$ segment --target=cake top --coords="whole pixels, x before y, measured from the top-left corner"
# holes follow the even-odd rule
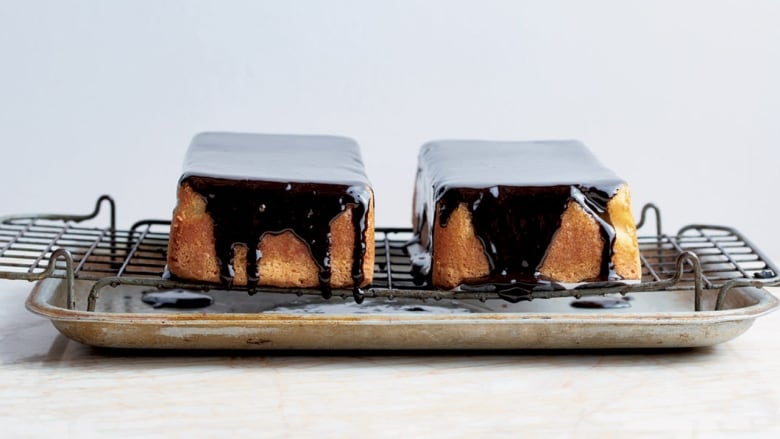
[[[524,187],[566,185],[603,186],[615,186],[622,183],[621,179],[610,170],[602,165],[583,143],[575,140],[517,141],[443,140],[427,143],[422,147],[419,157],[420,168],[426,173],[429,180],[436,183],[435,194],[443,189],[460,187],[473,188],[485,188],[495,186],[517,186]]]
[[[310,183],[354,185],[369,185],[357,142],[345,137],[329,136],[261,134],[214,132],[196,134],[191,143],[184,161],[182,179],[193,176],[240,180]]]

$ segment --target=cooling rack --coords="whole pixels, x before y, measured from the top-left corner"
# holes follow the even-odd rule
[[[655,291],[692,290],[695,311],[702,311],[702,295],[704,290],[719,290],[714,310],[721,310],[729,290],[739,287],[762,287],[780,284],[777,267],[746,238],[732,227],[695,224],[683,227],[675,236],[662,233],[660,209],[651,203],[642,208],[638,227],[641,231],[648,217],[653,214],[656,227],[655,234],[639,236],[642,279],[637,283],[592,283],[566,287],[541,286],[523,290],[495,290],[490,287],[474,289],[437,290],[412,275],[408,246],[412,236],[410,228],[378,228],[375,241],[376,253],[374,281],[361,292],[364,297],[431,299],[502,299],[511,301],[603,295],[613,293],[651,293]],[[76,307],[73,286],[75,279],[94,281],[87,302],[87,311],[94,311],[101,294],[110,294],[110,288],[122,285],[135,285],[161,289],[179,288],[204,291],[223,288],[221,284],[186,282],[168,278],[165,269],[170,220],[141,220],[126,230],[117,229],[114,199],[104,195],[98,199],[92,212],[85,215],[17,215],[0,219],[0,278],[38,280],[50,277],[66,279],[67,307],[73,311]],[[261,287],[261,291],[302,295],[321,293],[316,289],[286,289]],[[81,224],[101,215],[104,206],[108,207],[109,225],[101,227]],[[333,296],[349,297],[355,293],[351,290],[333,290]]]

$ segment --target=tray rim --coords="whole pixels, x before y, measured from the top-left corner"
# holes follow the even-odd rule
[[[61,300],[63,279],[48,278],[38,282],[27,297],[26,306],[29,311],[48,319],[64,337],[83,344],[103,348],[225,351],[230,350],[289,351],[393,351],[397,350],[508,351],[551,350],[702,348],[728,342],[745,333],[758,317],[774,311],[780,302],[772,293],[762,288],[748,287],[732,290],[732,294],[744,294],[753,303],[743,307],[716,311],[680,311],[592,314],[569,314],[549,312],[522,312],[418,315],[398,314],[319,315],[246,313],[125,313],[77,311],[53,305],[51,300]]]
[[[715,311],[690,311],[647,313],[621,313],[585,314],[528,312],[518,313],[439,314],[430,315],[372,314],[348,315],[344,314],[310,315],[275,313],[124,313],[73,310],[53,305],[44,300],[44,289],[50,283],[56,284],[64,282],[64,279],[48,278],[36,283],[27,298],[24,306],[31,312],[54,321],[71,322],[180,325],[260,324],[264,322],[276,324],[292,324],[334,322],[357,325],[398,323],[413,324],[469,324],[467,322],[541,324],[559,323],[602,324],[646,324],[651,322],[659,325],[720,323],[754,319],[775,311],[780,305],[780,300],[764,288],[750,287],[737,287],[731,294],[747,294],[756,299],[757,303],[744,307]]]

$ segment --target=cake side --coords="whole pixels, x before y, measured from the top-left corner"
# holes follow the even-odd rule
[[[598,224],[578,203],[570,202],[563,212],[560,226],[552,238],[539,267],[538,272],[543,278],[558,282],[575,283],[599,280],[606,241],[602,236]],[[473,283],[491,276],[491,267],[483,244],[475,233],[471,215],[465,203],[461,203],[449,218],[445,228],[439,221],[433,232],[431,271],[432,281],[436,287],[450,289],[465,283]],[[611,254],[611,262],[616,273],[624,280],[637,280],[641,278],[641,266],[636,238],[637,233],[630,207],[630,196],[628,185],[623,185],[608,203],[609,215],[616,234]]]
[[[177,194],[178,201],[174,211],[170,234],[168,256],[168,270],[178,278],[216,283],[222,281],[220,266],[221,262],[217,255],[214,233],[214,221],[207,211],[205,198],[195,191],[185,182],[179,186]],[[277,233],[267,233],[262,236],[256,249],[262,254],[257,266],[259,276],[258,285],[288,288],[316,288],[320,286],[319,268],[305,242],[292,231],[287,230]],[[330,235],[331,272],[330,287],[335,288],[350,288],[354,286],[352,271],[356,238],[353,226],[354,204],[336,216],[330,223],[329,231]],[[244,244],[234,245],[234,252],[231,264],[234,271],[232,283],[239,286],[247,285],[247,262],[248,246]],[[373,277],[375,250],[373,245],[367,245],[362,263],[363,279],[359,287],[369,285]],[[371,195],[366,216],[367,225],[364,238],[367,243],[374,243],[374,222],[373,193],[369,190]]]
[[[609,219],[616,232],[616,237],[613,246],[613,262],[616,273],[624,279],[635,280],[641,280],[642,272],[636,225],[632,212],[631,195],[628,186],[626,185],[620,188],[607,206]]]

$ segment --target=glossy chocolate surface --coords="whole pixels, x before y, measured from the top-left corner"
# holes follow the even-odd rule
[[[474,279],[467,283],[506,285],[526,285],[521,290],[530,290],[534,285],[549,286],[538,272],[554,235],[560,226],[562,213],[570,202],[576,202],[598,222],[605,244],[600,277],[592,281],[620,280],[612,268],[611,257],[615,233],[609,221],[606,205],[623,181],[600,163],[582,143],[574,141],[505,142],[474,141],[441,141],[425,144],[420,151],[415,200],[416,234],[423,247],[432,252],[431,236],[435,237],[435,226],[446,227],[451,213],[463,203],[469,210],[476,235],[482,244],[490,266],[490,275],[484,279]],[[428,275],[433,254],[428,258],[417,256],[420,275]]]
[[[630,298],[626,297],[589,297],[587,298],[579,299],[572,302],[569,305],[575,308],[596,309],[614,309],[629,308],[631,307]]]
[[[319,270],[320,287],[324,296],[330,296],[331,264],[331,245],[330,224],[340,214],[351,207],[355,238],[352,272],[356,300],[362,299],[358,286],[364,281],[363,262],[366,249],[366,226],[371,194],[357,144],[352,140],[340,137],[225,133],[204,133],[195,137],[187,153],[181,184],[187,184],[205,199],[206,209],[214,223],[215,244],[223,283],[230,287],[234,276],[233,258],[235,246],[244,246],[248,249],[246,262],[247,284],[250,291],[263,281],[258,269],[260,258],[259,242],[265,234],[280,234],[289,230],[306,245]]]
[[[162,308],[166,307],[175,308],[202,308],[210,306],[213,302],[213,298],[209,295],[204,293],[188,291],[187,290],[153,290],[145,291],[142,296],[142,301],[147,304],[155,308]]]
[[[234,180],[336,184],[351,186],[369,185],[369,181],[365,173],[359,147],[355,141],[345,137],[329,136],[230,133],[199,133],[192,141],[185,158],[182,179],[191,176],[202,176]]]

